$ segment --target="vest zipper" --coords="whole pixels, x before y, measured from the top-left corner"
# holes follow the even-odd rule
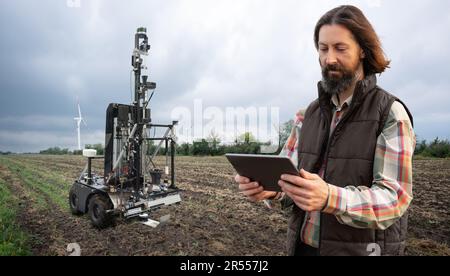
[[[348,112],[344,114],[344,116],[342,119],[330,135],[331,119],[329,119],[330,115],[326,116],[327,120],[327,133],[326,137],[328,137],[328,140],[324,155],[323,156],[322,161],[323,163],[326,159],[327,161],[324,170],[324,175],[323,173],[324,178],[323,180],[325,181],[328,165],[329,152],[331,143],[332,142],[334,138],[336,133],[348,119],[352,114],[356,108],[354,106],[354,102],[352,102]],[[319,241],[319,255],[320,255],[322,244],[322,239],[323,227],[322,221],[323,223],[323,214],[321,211],[320,216],[320,220]]]
[[[327,145],[325,149],[324,155],[320,154],[322,155],[320,157],[323,161],[326,155],[328,159],[328,154],[330,142],[330,130],[331,122],[332,118],[330,118],[330,114],[326,114],[325,119],[326,117],[327,122],[326,123],[327,130],[325,138],[327,139]],[[322,219],[323,215],[321,211],[320,215],[320,219],[319,224],[320,222],[319,237],[319,246],[318,251],[319,255],[320,255],[322,244],[322,236],[323,230]],[[324,179],[325,177],[326,169],[326,165],[325,167],[324,172]]]

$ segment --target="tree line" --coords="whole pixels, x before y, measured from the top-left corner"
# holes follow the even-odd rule
[[[184,156],[220,156],[228,153],[247,154],[260,154],[262,146],[269,146],[271,143],[264,143],[257,140],[251,132],[244,133],[237,137],[233,143],[226,144],[221,141],[219,136],[212,131],[207,138],[198,140],[191,143],[187,143],[177,144],[176,149],[176,154]],[[417,142],[416,148],[414,154],[417,156],[439,158],[450,158],[450,144],[449,140],[441,140],[437,138],[430,142],[423,140]],[[294,125],[294,121],[290,120],[281,125],[278,130],[278,151],[273,154],[278,154],[281,150],[291,133]],[[59,155],[82,155],[82,151],[71,151],[66,148],[53,147],[41,151],[40,154]],[[98,155],[104,155],[104,148],[103,144],[89,144],[84,148],[97,150]],[[147,147],[148,154],[153,154],[157,147],[153,142]],[[162,148],[159,153],[160,155],[164,155],[168,149]],[[11,152],[0,152],[1,155],[11,154]]]
[[[67,148],[54,147],[50,147],[50,148],[43,150],[40,151],[39,154],[46,155],[82,155],[82,150],[76,150],[72,151]],[[85,146],[85,149],[93,149],[97,150],[97,154],[100,155],[104,155],[104,148],[103,144],[98,143],[100,144],[89,144]]]
[[[430,142],[423,140],[417,143],[415,151],[415,155],[416,155],[424,157],[445,158],[450,158],[450,144],[449,140],[441,140],[437,138]]]

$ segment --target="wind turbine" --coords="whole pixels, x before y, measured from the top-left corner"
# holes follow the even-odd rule
[[[78,150],[82,150],[81,147],[81,132],[80,134],[81,128],[81,123],[82,123],[86,126],[87,126],[86,122],[82,116],[79,101],[78,102],[78,117],[76,117],[73,119],[77,122],[77,126],[78,142]]]

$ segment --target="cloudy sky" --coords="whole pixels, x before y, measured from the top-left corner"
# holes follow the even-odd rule
[[[130,1],[112,0],[0,0],[0,151],[28,152],[41,150],[51,146],[75,148],[77,143],[75,126],[76,104],[78,97],[88,126],[82,129],[82,143],[98,143],[104,140],[105,109],[110,102],[130,103],[130,58],[133,45],[133,36],[137,27],[146,26],[149,31],[152,48],[148,63],[151,80],[157,82],[158,88],[151,104],[154,122],[169,123],[174,109],[194,110],[194,102],[201,100],[203,109],[214,106],[218,111],[231,107],[279,108],[279,118],[282,122],[291,119],[297,110],[308,105],[317,95],[316,84],[320,77],[317,53],[313,44],[313,29],[317,21],[327,10],[342,4],[354,4],[364,11],[381,37],[386,54],[392,61],[392,68],[380,77],[378,84],[406,102],[416,118],[416,131],[420,139],[431,139],[437,136],[450,139],[450,76],[449,72],[450,56],[450,2],[446,0],[399,0],[395,1],[375,0],[347,1],[327,0],[311,1],[289,0],[134,0]]]

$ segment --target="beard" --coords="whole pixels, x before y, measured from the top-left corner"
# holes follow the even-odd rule
[[[322,72],[322,78],[321,85],[324,91],[328,94],[332,96],[334,95],[338,95],[345,91],[349,88],[355,83],[356,78],[356,70],[352,71],[345,68],[338,64],[326,65],[328,66],[323,67]]]

